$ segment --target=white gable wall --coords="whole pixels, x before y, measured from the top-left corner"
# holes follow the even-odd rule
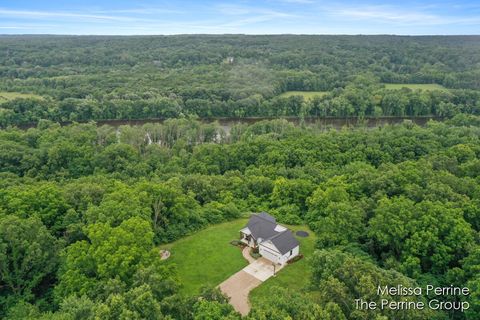
[[[239,231],[247,235],[250,235],[251,233],[250,229],[247,227],[244,228]]]
[[[280,254],[278,249],[275,246],[269,239],[268,241],[262,242],[261,245],[262,246],[267,249],[276,253]]]

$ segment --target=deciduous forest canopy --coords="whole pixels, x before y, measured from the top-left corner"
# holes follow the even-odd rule
[[[227,137],[218,126],[187,120],[169,120],[163,124],[148,124],[141,127],[124,126],[119,128],[82,124],[65,126],[43,121],[37,127],[25,131],[13,128],[0,131],[0,227],[1,315],[11,319],[34,317],[70,319],[80,316],[116,319],[120,317],[135,318],[214,319],[239,317],[218,293],[204,292],[201,299],[177,294],[180,284],[174,270],[159,261],[157,244],[170,242],[212,224],[237,218],[244,212],[266,210],[287,224],[306,223],[317,235],[317,251],[309,261],[312,277],[303,292],[280,288],[256,302],[251,319],[279,319],[288,316],[298,319],[364,319],[382,315],[393,320],[398,313],[386,310],[358,311],[353,308],[354,298],[372,299],[376,285],[423,285],[427,284],[468,286],[473,291],[467,298],[471,306],[467,313],[448,313],[456,319],[477,319],[479,315],[480,218],[479,159],[480,118],[472,116],[459,115],[446,122],[431,122],[425,127],[408,124],[365,129],[320,131],[314,128],[295,127],[284,120],[266,121],[251,125],[237,125]],[[408,319],[445,319],[447,313],[410,309],[402,314]]]
[[[248,216],[250,212],[268,211],[282,224],[307,225],[314,234],[310,256],[301,261],[309,266],[301,290],[284,284],[257,291],[248,320],[313,319],[397,319],[472,320],[480,318],[480,37],[324,36],[203,36],[84,37],[62,36],[0,36],[0,236],[0,319],[241,319],[219,290],[207,286],[195,295],[186,294],[176,266],[160,259],[159,247],[218,223]],[[426,285],[468,287],[471,295],[435,297],[444,301],[470,303],[466,312],[437,310],[357,310],[353,301],[358,298],[378,302],[377,285],[416,287]],[[359,127],[336,130],[279,119],[232,126],[227,133],[217,122],[205,123],[195,117],[310,116],[372,117],[403,116],[443,116],[445,121],[430,121],[423,127],[410,122],[373,128]],[[100,126],[93,120],[169,118],[162,123],[148,123],[141,126]],[[425,303],[433,297],[408,297]],[[86,121],[61,126],[62,121]],[[29,129],[16,126],[34,123]]]
[[[476,36],[431,36],[416,37],[394,36],[307,36],[185,35],[181,36],[149,36],[127,37],[97,36],[0,36],[0,125],[31,123],[43,118],[58,121],[79,120],[160,118],[193,115],[201,117],[300,116],[410,116],[427,115],[450,116],[460,112],[479,114],[480,66],[480,38]],[[440,84],[449,90],[390,89],[383,84]],[[320,91],[326,94],[309,99],[281,94],[290,91]],[[33,94],[38,96],[27,97],[19,95],[17,99],[2,99],[2,91]]]

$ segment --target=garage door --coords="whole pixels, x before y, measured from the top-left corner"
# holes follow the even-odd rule
[[[260,248],[259,253],[264,257],[269,260],[273,262],[278,263],[278,256],[266,250],[262,250],[262,248]]]

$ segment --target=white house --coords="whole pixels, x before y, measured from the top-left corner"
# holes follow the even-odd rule
[[[299,243],[290,230],[279,224],[277,224],[275,218],[264,212],[257,214],[252,214],[246,226],[240,230],[241,241],[253,248],[258,248],[260,254],[265,258],[277,264],[285,264],[286,262],[299,254]]]

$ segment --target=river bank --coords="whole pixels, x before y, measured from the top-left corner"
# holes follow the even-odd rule
[[[244,118],[240,117],[196,118],[195,120],[205,123],[216,123],[228,134],[234,125],[243,124],[250,125],[262,121],[283,119],[295,125],[303,125],[314,126],[324,128],[329,128],[340,129],[344,127],[349,127],[362,126],[372,128],[381,126],[401,123],[408,120],[417,125],[424,126],[430,120],[443,121],[445,117],[431,116],[403,117],[389,117],[365,117],[361,118],[357,117],[307,117],[303,118],[297,117],[252,117]],[[93,120],[98,126],[107,125],[117,127],[125,125],[136,126],[141,126],[150,123],[163,123],[171,118],[156,118],[154,119],[119,119]],[[20,128],[25,129],[36,127],[37,123],[32,123],[19,126]],[[74,123],[73,121],[59,122],[62,127]],[[86,123],[90,121],[79,121],[76,123]]]

